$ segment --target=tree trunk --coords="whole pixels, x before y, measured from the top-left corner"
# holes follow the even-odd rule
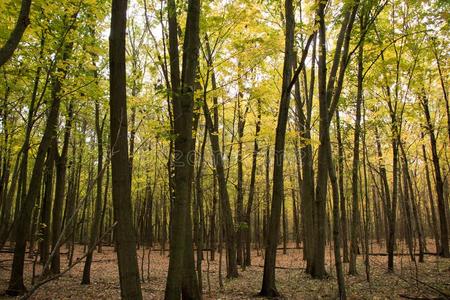
[[[295,182],[296,181],[291,178],[292,189],[291,190],[292,205],[293,223],[294,239],[296,244],[296,248],[299,249],[300,247],[301,238],[300,235],[299,216],[297,200],[297,192]]]
[[[340,121],[339,110],[336,110],[336,133],[338,145],[338,156],[339,192],[340,201],[341,229],[341,235],[343,247],[343,262],[348,264],[349,260],[348,238],[347,223],[347,219],[346,202],[344,184],[344,149],[341,132],[340,125]]]
[[[434,126],[432,125],[427,96],[424,93],[421,97],[422,104],[426,120],[426,128],[428,132],[430,139],[430,143],[432,152],[432,156],[433,164],[435,172],[436,188],[438,206],[438,210],[440,222],[440,256],[445,257],[450,257],[449,246],[448,229],[448,225],[446,215],[446,210],[444,194],[444,182],[441,173],[439,158],[437,150],[437,144],[434,130]]]
[[[398,148],[397,137],[394,136],[392,142],[392,160],[393,164],[392,187],[392,201],[389,205],[388,201],[388,227],[389,229],[387,253],[388,251],[388,271],[393,273],[394,269],[394,252],[395,244],[396,236],[395,238],[396,224],[396,217],[398,194]],[[395,136],[398,132],[394,129],[392,129]],[[391,121],[395,124],[395,118]]]
[[[326,81],[326,44],[325,9],[326,2],[321,1],[318,6],[317,13],[319,25],[319,46],[318,69],[319,113],[320,117],[319,128],[319,134],[320,144],[318,152],[318,168],[314,209],[315,213],[314,218],[314,251],[311,269],[311,275],[316,278],[322,278],[326,276],[324,261],[325,255],[325,230],[326,208],[326,202],[328,178],[328,144],[330,143],[328,113],[328,107]]]
[[[404,144],[400,144],[403,157],[406,188],[407,188],[411,205],[413,216],[410,216],[414,219],[415,231],[417,235],[419,246],[419,262],[424,262],[424,256],[425,248],[426,246],[422,226],[417,207],[416,202],[414,191],[409,168],[409,165],[403,145]]]
[[[213,159],[217,174],[219,190],[219,199],[221,204],[223,220],[225,228],[225,237],[228,257],[227,272],[227,278],[234,278],[238,276],[236,254],[234,227],[231,209],[227,187],[223,162],[222,154],[217,133],[214,130],[213,123],[207,103],[205,102],[203,106],[206,125],[208,129],[211,146],[213,154]]]
[[[273,190],[267,242],[265,255],[264,268],[262,287],[259,295],[266,297],[278,297],[279,293],[276,288],[275,277],[276,254],[279,235],[281,208],[284,201],[284,162],[285,140],[286,130],[289,110],[290,94],[292,87],[291,83],[293,59],[294,36],[295,24],[294,10],[292,0],[285,0],[285,16],[286,20],[285,35],[285,51],[283,71],[282,93],[279,108],[276,132],[274,158],[273,181]]]
[[[194,182],[194,172],[196,159],[195,150],[196,142],[197,138],[196,133],[197,133],[200,114],[197,108],[193,117],[192,132],[196,134],[191,138],[192,140],[189,158],[189,176],[192,180],[189,186],[189,197],[185,214],[186,221],[185,246],[183,265],[182,298],[185,299],[201,299],[201,290],[198,281],[197,274],[195,270],[195,266],[193,246],[194,241],[192,229],[192,189]],[[195,82],[195,89],[199,88],[198,82]],[[199,103],[200,99],[196,99],[196,102]],[[198,211],[195,212],[197,215]]]
[[[422,151],[425,167],[425,174],[426,178],[428,195],[428,199],[430,202],[430,208],[431,212],[432,224],[431,225],[435,241],[436,253],[440,253],[440,241],[437,216],[436,215],[432,186],[430,178],[430,173],[428,163],[427,154],[425,146],[425,144],[422,144]],[[422,132],[421,136],[423,140],[424,136]]]
[[[255,190],[256,180],[256,176],[257,158],[259,150],[258,142],[258,138],[261,127],[261,103],[260,99],[257,99],[257,119],[255,127],[255,131],[254,146],[252,158],[252,167],[251,171],[249,191],[246,212],[246,216],[245,220],[246,224],[245,234],[246,246],[244,262],[245,266],[251,266],[251,213],[253,205]],[[259,206],[258,209],[259,212]]]
[[[100,227],[101,223],[102,207],[102,188],[104,168],[103,167],[103,126],[104,124],[100,122],[100,104],[98,100],[96,100],[95,107],[95,125],[97,141],[97,167],[96,190],[95,206],[93,222],[91,228],[89,240],[88,253],[86,257],[82,278],[81,284],[90,284],[90,272],[94,249],[100,233],[101,231]]]
[[[204,136],[201,145],[200,154],[200,158],[196,174],[196,199],[194,217],[194,228],[196,228],[196,235],[197,257],[196,262],[197,274],[197,278],[200,292],[202,290],[202,270],[203,248],[203,224],[204,220],[203,209],[203,199],[202,176],[202,172],[204,160],[204,156],[207,137],[207,131],[205,127]]]
[[[29,16],[32,0],[21,0],[21,8],[15,27],[11,33],[8,39],[4,45],[0,49],[0,67],[2,67],[12,56],[14,52],[18,46],[21,39],[24,33],[30,22]]]
[[[435,58],[437,64],[440,81],[441,86],[445,103],[447,119],[447,132],[449,141],[450,143],[450,108],[448,96],[447,92],[447,88],[445,82],[445,78],[442,71],[441,65],[441,61],[433,39],[433,51]]]
[[[56,246],[61,233],[61,221],[66,181],[67,159],[73,115],[73,107],[71,102],[68,108],[68,113],[65,126],[63,145],[60,155],[56,155],[56,172],[55,195],[53,210],[52,229],[52,251],[53,255],[51,265],[51,272],[54,274],[60,274],[60,254],[59,247]]]
[[[174,124],[173,131],[176,136],[174,150],[177,155],[174,156],[175,176],[174,175],[175,195],[171,209],[171,235],[169,268],[167,278],[165,294],[165,300],[179,299],[181,294],[200,297],[196,284],[193,256],[190,207],[192,178],[193,174],[190,159],[192,148],[193,112],[195,81],[198,62],[200,4],[199,0],[189,0],[183,47],[183,69],[182,76],[180,76],[178,45],[178,27],[175,1],[171,0],[168,2],[169,32],[169,46],[171,77],[172,99],[174,118]],[[186,290],[188,282],[190,291]],[[193,269],[186,272],[187,267]]]
[[[337,280],[339,292],[339,299],[346,299],[346,295],[345,282],[340,252],[340,241],[341,243],[339,232],[340,227],[339,220],[340,222],[339,205],[339,192],[338,183],[335,171],[335,167],[332,159],[331,150],[331,144],[329,144],[329,153],[328,158],[329,174],[330,180],[332,187],[333,211],[333,231],[334,255],[335,267],[337,276]]]
[[[114,217],[118,223],[115,229],[115,239],[117,251],[121,292],[122,299],[142,299],[142,297],[136,252],[136,238],[134,232],[132,221],[131,188],[131,179],[129,155],[128,156],[126,82],[125,53],[125,43],[127,0],[112,0],[112,9],[109,58],[110,56],[110,128],[111,150],[112,182],[112,195],[114,211]]]
[[[361,201],[358,197],[358,183],[359,179],[358,176],[359,172],[360,148],[359,149],[361,130],[361,108],[363,104],[363,51],[364,41],[363,39],[359,48],[358,57],[357,91],[356,106],[355,128],[354,135],[353,154],[352,177],[352,219],[350,247],[350,254],[349,275],[357,275],[356,258],[357,258],[358,250],[360,214],[359,203]],[[361,30],[363,30],[363,26],[361,26]]]
[[[216,241],[216,225],[217,203],[217,182],[216,178],[217,176],[215,170],[213,170],[213,189],[212,194],[213,192],[212,198],[213,204],[210,215],[210,235],[209,239],[210,253],[210,257],[211,261],[215,261]]]
[[[38,229],[40,237],[39,247],[41,263],[44,265],[47,261],[49,257],[50,236],[52,203],[53,196],[54,171],[56,152],[56,136],[52,139],[52,144],[49,148],[47,152],[47,156],[45,164],[44,179],[44,192],[41,205],[41,217],[39,227]],[[43,270],[44,274],[48,272],[48,270]]]
[[[268,245],[267,244],[268,236],[268,232],[270,209],[270,155],[270,146],[268,146],[266,151],[265,160],[265,199],[263,217],[263,236],[264,246]]]
[[[301,148],[302,174],[303,175],[300,188],[302,197],[301,205],[303,229],[304,252],[303,253],[307,263],[306,270],[307,273],[311,273],[312,262],[314,253],[314,205],[315,201],[314,186],[313,153],[313,148],[311,144],[311,125],[312,105],[315,77],[315,64],[313,64],[311,68],[311,77],[308,97],[306,97],[306,111],[303,129],[301,126],[301,138],[302,144]],[[316,48],[317,38],[315,35],[312,53],[312,61],[316,61]],[[296,96],[296,100],[300,97]],[[299,117],[303,114],[299,113]]]
[[[247,107],[244,113],[242,113],[241,102],[242,102],[243,92],[240,90],[238,92],[237,106],[238,118],[238,137],[237,144],[238,142],[237,163],[237,188],[236,211],[237,231],[236,235],[237,253],[237,264],[245,267],[244,258],[244,233],[245,231],[243,227],[247,225],[244,224],[245,221],[244,202],[243,177],[243,142],[242,140],[244,135],[245,123],[245,118],[249,107]],[[241,80],[238,80],[238,85],[240,89],[243,89]]]

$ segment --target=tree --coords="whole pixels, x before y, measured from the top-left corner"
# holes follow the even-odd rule
[[[267,243],[266,248],[264,264],[264,271],[261,291],[258,295],[269,297],[278,297],[279,295],[275,283],[275,272],[276,254],[280,224],[281,206],[284,200],[284,178],[283,174],[285,142],[286,127],[287,123],[290,98],[290,91],[289,87],[292,75],[293,54],[295,21],[293,4],[291,0],[286,0],[284,9],[286,18],[285,24],[285,53],[283,71],[282,93],[279,108],[275,144],[274,156],[273,185],[272,199],[269,222]]]
[[[191,199],[191,190],[193,179],[193,169],[191,165],[193,119],[194,89],[198,60],[198,56],[200,40],[199,35],[200,1],[196,0],[190,0],[188,4],[188,12],[186,22],[186,31],[184,37],[183,49],[182,72],[180,77],[180,71],[178,47],[178,27],[175,1],[171,0],[168,2],[169,34],[169,44],[171,88],[172,103],[174,118],[173,132],[176,136],[174,146],[174,150],[176,154],[174,161],[175,170],[174,174],[175,196],[171,216],[170,260],[165,293],[165,299],[179,299],[182,294],[194,298],[200,298],[196,281],[193,259],[192,243],[186,244],[191,236],[191,215],[190,211]],[[192,270],[186,270],[184,265],[192,261]],[[190,284],[186,285],[184,280],[186,276],[190,278]],[[186,252],[190,257],[184,256]]]
[[[109,54],[110,60],[110,132],[112,179],[112,195],[114,211],[114,217],[118,223],[115,229],[115,240],[118,260],[121,295],[123,299],[142,299],[136,252],[136,241],[133,232],[131,197],[131,177],[129,163],[127,129],[126,78],[125,61],[125,43],[127,0],[112,0],[112,7],[110,41],[110,50]]]
[[[73,102],[69,103],[69,104],[67,117],[65,127],[63,143],[61,153],[56,153],[56,171],[55,194],[54,204],[52,213],[53,217],[52,222],[52,249],[53,255],[51,265],[51,272],[54,274],[60,274],[60,253],[58,244],[58,238],[61,233],[61,228],[62,210],[64,198],[66,183],[67,161],[68,151],[73,119]],[[54,146],[57,152],[57,145]]]
[[[320,120],[319,125],[319,135],[320,145],[318,151],[318,164],[314,213],[314,233],[317,237],[315,241],[314,254],[312,261],[311,272],[312,276],[316,278],[324,278],[326,274],[324,262],[325,254],[325,229],[326,207],[328,174],[332,158],[329,127],[333,115],[334,115],[338,105],[344,79],[345,73],[349,58],[349,45],[351,37],[351,33],[359,2],[344,5],[344,19],[339,32],[331,69],[329,73],[327,83],[326,50],[326,36],[325,13],[326,1],[321,1],[317,8],[317,12],[319,27],[318,85],[319,111]]]
[[[8,39],[4,45],[0,49],[0,67],[4,65],[12,56],[14,52],[18,46],[23,35],[30,22],[29,17],[32,0],[21,0],[21,7],[19,15],[15,26]]]
[[[294,50],[294,37],[295,21],[293,4],[291,0],[285,0],[286,27],[285,32],[285,53],[283,71],[282,93],[279,108],[276,134],[275,141],[274,160],[273,179],[273,189],[266,249],[262,287],[259,296],[275,297],[279,296],[275,283],[275,272],[276,254],[280,224],[281,208],[284,198],[284,176],[283,176],[285,148],[285,139],[291,91],[299,75],[303,68],[310,44],[311,44],[314,34],[310,35],[303,51],[301,59],[298,67],[292,77],[292,70]]]
[[[423,91],[421,96],[421,104],[422,104],[426,122],[425,124],[428,134],[430,138],[430,142],[432,153],[432,158],[435,174],[436,181],[435,186],[437,195],[438,209],[440,224],[440,252],[439,254],[443,257],[450,257],[448,237],[448,225],[445,208],[444,197],[444,184],[441,173],[439,158],[437,151],[437,146],[434,128],[432,124],[427,95]]]
[[[355,120],[355,128],[353,150],[352,181],[352,216],[350,257],[349,274],[354,275],[358,274],[356,263],[356,258],[358,254],[358,242],[359,236],[358,229],[360,221],[360,211],[359,209],[360,203],[358,187],[359,175],[359,164],[361,125],[361,113],[363,102],[363,74],[364,70],[363,61],[363,55],[364,41],[362,37],[361,47],[359,47],[357,63],[358,67],[357,80],[356,113]],[[364,16],[362,12],[360,15],[361,31],[364,29]]]

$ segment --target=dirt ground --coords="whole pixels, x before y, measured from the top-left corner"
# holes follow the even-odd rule
[[[407,255],[395,256],[396,270],[394,274],[386,274],[387,256],[372,255],[370,259],[370,284],[366,279],[365,269],[362,257],[358,258],[358,276],[346,276],[347,295],[349,299],[397,299],[401,298],[418,299],[446,299],[437,290],[450,294],[450,259],[445,259],[430,255],[425,255],[425,262],[415,264]],[[91,285],[80,285],[83,263],[77,265],[62,277],[47,284],[38,289],[31,299],[120,299],[120,294],[116,256],[112,247],[104,247],[102,253],[95,252],[91,275]],[[337,290],[332,252],[327,247],[327,268],[330,278],[323,280],[314,280],[304,272],[305,263],[302,259],[302,250],[291,246],[286,255],[280,249],[277,256],[277,287],[285,299],[336,299]],[[258,250],[253,252],[252,266],[240,271],[239,278],[230,280],[224,278],[224,288],[220,289],[218,266],[219,255],[217,253],[215,261],[209,261],[209,269],[207,260],[203,260],[203,299],[247,299],[254,298],[260,288],[263,270],[263,258]],[[142,287],[144,299],[163,299],[168,263],[168,253],[163,254],[155,250],[150,253],[150,265],[148,270],[148,249],[145,249],[143,268],[144,281]],[[12,253],[0,253],[0,293],[3,293],[7,286],[12,259]],[[26,285],[30,286],[33,263],[33,259],[27,259],[25,273]],[[384,253],[384,247],[373,245],[372,253]],[[83,246],[77,246],[75,258],[83,255]],[[62,255],[62,269],[67,266],[66,255]],[[140,268],[143,254],[141,247],[138,251]],[[407,249],[400,245],[397,250],[406,254]],[[39,274],[41,266],[37,264],[35,274]],[[225,275],[225,260],[221,272]],[[348,271],[348,264],[344,264],[345,271]],[[433,251],[434,247],[430,245],[428,250]],[[2,295],[0,299],[11,299]]]

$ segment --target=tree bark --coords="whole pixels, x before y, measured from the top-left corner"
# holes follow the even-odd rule
[[[435,205],[434,203],[433,190],[430,178],[430,173],[428,163],[427,155],[426,151],[425,144],[422,144],[422,151],[425,167],[425,175],[427,184],[428,198],[429,202],[430,200],[430,208],[431,212],[432,224],[431,225],[435,241],[436,253],[440,253],[440,241],[437,216],[436,215]],[[421,138],[423,139],[424,137],[423,133],[421,133]]]
[[[284,163],[285,139],[289,108],[290,94],[292,87],[290,85],[292,74],[295,23],[294,10],[292,0],[285,0],[285,51],[283,71],[282,92],[279,108],[276,132],[274,157],[273,180],[273,188],[271,210],[269,221],[268,235],[265,255],[264,268],[262,287],[259,295],[267,297],[278,297],[279,293],[276,288],[275,275],[276,255],[280,226],[280,219],[282,204],[284,201]]]
[[[340,211],[341,219],[341,236],[343,247],[343,262],[348,264],[349,260],[348,237],[347,222],[347,217],[346,202],[344,184],[344,148],[342,140],[342,136],[341,132],[339,110],[336,110],[336,133],[338,145],[338,165],[339,179],[338,177],[339,185]]]
[[[136,238],[134,232],[132,221],[131,188],[131,174],[129,157],[128,153],[126,83],[125,50],[125,43],[127,0],[112,0],[112,9],[109,56],[110,58],[110,132],[111,154],[112,178],[112,195],[114,211],[114,217],[118,223],[115,229],[115,241],[116,245],[119,269],[119,274],[122,299],[142,299],[142,297],[136,252]]]
[[[61,221],[66,182],[67,160],[68,151],[70,139],[73,114],[73,105],[71,101],[68,108],[68,113],[66,121],[63,144],[61,154],[56,153],[56,172],[55,193],[55,197],[52,216],[52,251],[53,253],[51,265],[51,272],[54,274],[60,274],[60,254],[59,247],[57,247],[57,242],[61,232]]]
[[[359,194],[358,190],[359,172],[360,148],[361,122],[361,110],[363,103],[363,50],[364,40],[362,40],[358,53],[357,89],[356,108],[355,125],[353,151],[352,180],[352,219],[350,247],[350,254],[349,275],[357,275],[358,271],[357,272],[356,260],[358,253],[360,215],[359,202],[361,201],[358,196]],[[362,25],[360,29],[364,29]]]
[[[96,190],[95,206],[94,211],[94,216],[89,239],[89,244],[88,249],[89,253],[87,254],[83,272],[81,284],[90,284],[90,273],[91,265],[93,257],[93,252],[99,236],[101,231],[100,228],[101,223],[102,207],[102,199],[103,168],[103,123],[100,122],[100,104],[98,100],[96,100],[95,107],[95,126],[97,141],[97,167]],[[132,170],[130,167],[130,177]],[[100,243],[102,241],[98,241]]]
[[[54,171],[56,152],[56,136],[54,136],[51,143],[52,144],[49,148],[47,152],[47,156],[45,164],[44,179],[44,191],[41,206],[40,224],[39,225],[38,230],[40,237],[39,241],[40,261],[43,264],[45,264],[49,257],[50,236],[52,203],[53,196]],[[44,274],[48,272],[48,270],[43,270]]]
[[[183,47],[183,68],[181,76],[179,71],[178,34],[178,27],[175,1],[171,0],[168,2],[169,32],[169,48],[171,76],[172,99],[174,118],[174,124],[173,131],[176,136],[174,146],[174,158],[175,174],[174,178],[175,192],[171,214],[171,235],[169,268],[166,285],[165,300],[179,299],[182,294],[200,297],[196,283],[193,256],[190,205],[191,201],[192,169],[191,162],[193,119],[193,109],[196,72],[198,64],[200,4],[200,0],[189,0]],[[190,284],[190,291],[186,291],[186,281]],[[186,266],[193,268],[186,273]]]
[[[252,167],[251,171],[249,191],[246,212],[246,219],[245,217],[246,227],[245,231],[246,237],[246,247],[244,261],[245,266],[251,266],[251,213],[254,199],[256,178],[257,157],[259,152],[258,138],[261,127],[261,103],[258,98],[257,109],[257,118],[255,131],[254,146],[252,158]]]
[[[227,187],[223,162],[222,153],[220,146],[217,132],[214,131],[213,123],[207,103],[205,102],[203,106],[206,125],[208,129],[211,146],[213,154],[214,165],[216,169],[219,189],[219,200],[221,204],[222,213],[225,230],[225,236],[228,256],[227,273],[227,278],[234,278],[238,276],[236,254],[236,244],[232,214]],[[220,226],[218,230],[222,230]]]
[[[23,35],[26,29],[30,23],[29,16],[32,0],[21,0],[21,7],[20,11],[15,27],[11,33],[8,39],[4,45],[0,49],[0,67],[4,65],[12,56],[14,52],[18,46]]]
[[[327,92],[326,81],[326,41],[325,8],[326,4],[324,0],[318,4],[317,13],[319,25],[319,45],[318,68],[318,87],[319,109],[320,122],[319,123],[319,135],[320,143],[318,155],[318,166],[314,212],[315,210],[314,220],[314,235],[315,239],[314,246],[314,251],[311,268],[311,275],[316,278],[324,278],[326,274],[324,263],[325,253],[325,230],[326,208],[326,202],[328,178],[328,148],[327,146],[330,142],[329,132]]]
[[[311,68],[311,77],[308,97],[306,97],[306,111],[304,125],[301,129],[301,144],[302,172],[301,191],[302,199],[301,204],[303,228],[304,254],[304,258],[307,261],[306,272],[310,274],[311,270],[314,250],[314,205],[315,201],[314,186],[313,153],[313,148],[311,142],[311,127],[312,105],[315,77],[315,64],[313,64]],[[317,38],[315,35],[312,52],[312,61],[316,61],[316,44]],[[299,119],[300,127],[303,122]],[[298,117],[303,116],[300,112]],[[295,99],[299,98],[297,95]]]
[[[421,95],[421,100],[424,111],[426,122],[426,127],[428,134],[430,138],[430,142],[432,153],[432,158],[435,174],[435,186],[437,195],[438,209],[440,224],[440,256],[445,257],[450,257],[449,246],[448,229],[448,225],[446,215],[446,209],[444,195],[444,182],[441,173],[439,158],[437,150],[437,145],[436,138],[433,125],[431,121],[431,116],[429,108],[427,95]]]
[[[238,145],[237,160],[237,188],[236,211],[237,231],[236,235],[237,253],[237,264],[245,266],[244,259],[244,233],[245,231],[243,227],[245,226],[244,198],[243,179],[243,144],[242,140],[244,135],[245,123],[245,118],[249,107],[248,106],[243,114],[241,105],[243,94],[240,89],[238,92],[237,106],[238,118],[238,137],[237,141]],[[238,80],[239,89],[243,88],[240,80]]]
[[[334,246],[333,248],[334,252],[335,270],[336,268],[337,279],[339,294],[339,299],[346,299],[346,292],[344,275],[342,265],[340,250],[340,241],[341,243],[339,232],[340,228],[339,199],[339,190],[338,183],[335,171],[335,167],[332,158],[331,144],[329,144],[328,155],[328,169],[330,180],[332,187],[333,211],[333,240]]]
[[[359,3],[358,1],[344,6],[345,16],[336,43],[336,48],[330,73],[327,80],[326,53],[326,36],[325,11],[326,1],[322,1],[318,6],[317,11],[319,30],[318,86],[319,94],[319,114],[320,118],[319,127],[319,137],[320,143],[318,151],[318,170],[316,188],[314,214],[314,236],[319,237],[315,239],[314,255],[311,267],[311,273],[314,278],[322,278],[326,276],[325,265],[325,235],[327,187],[328,175],[328,162],[333,160],[328,158],[328,152],[332,148],[327,144],[330,144],[330,134],[329,130],[331,118],[335,112],[341,92],[348,60],[349,58],[349,46],[352,29]]]

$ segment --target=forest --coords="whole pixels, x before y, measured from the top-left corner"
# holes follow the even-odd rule
[[[450,299],[450,106],[449,102],[450,62],[450,2],[446,0],[186,0],[0,0],[0,299],[196,299]]]

